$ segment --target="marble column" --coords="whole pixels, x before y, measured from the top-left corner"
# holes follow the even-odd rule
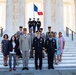
[[[17,25],[25,27],[25,0],[19,0],[19,24]]]
[[[12,0],[6,0],[6,29],[4,33],[5,34],[6,32],[9,36],[10,37],[13,33],[12,26],[13,28],[13,7]]]
[[[75,16],[75,33],[76,31],[76,0],[74,0],[75,10],[75,14],[74,12]]]
[[[57,32],[61,31],[64,32],[64,28],[63,19],[63,0],[56,0],[56,25],[54,26],[56,26],[54,30],[58,31]]]
[[[52,12],[51,7],[51,0],[45,0],[44,3],[44,31],[46,32],[48,30],[48,26],[52,26],[51,15],[51,10]]]
[[[18,0],[13,0],[13,25],[12,30],[13,28],[13,33],[16,33],[18,30],[18,18],[19,14],[18,16],[19,11],[18,2]]]

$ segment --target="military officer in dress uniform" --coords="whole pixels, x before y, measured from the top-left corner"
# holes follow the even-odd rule
[[[31,47],[30,54],[30,58],[33,58],[33,49],[32,51],[33,40],[35,37],[35,33],[33,33],[33,28],[30,28],[30,32],[27,34],[30,35],[31,43]]]
[[[51,26],[48,27],[48,32],[46,32],[46,40],[49,36],[50,31],[53,35],[53,31],[51,31]]]
[[[47,53],[48,59],[48,69],[54,69],[53,62],[54,58],[54,54],[57,48],[56,45],[56,41],[52,36],[54,35],[51,33],[49,33],[49,38],[46,39],[45,44],[45,48]]]
[[[43,33],[43,28],[40,28],[40,35],[44,40],[45,42],[46,35],[45,37],[45,33]],[[43,52],[43,59],[45,57]]]
[[[24,69],[28,70],[28,63],[29,51],[31,48],[31,42],[30,37],[27,33],[27,28],[24,28],[23,31],[23,35],[20,36],[19,40],[20,50],[22,50],[23,63],[23,67],[22,70],[26,70]]]
[[[41,20],[40,22],[38,17],[37,22],[37,30],[39,31],[40,30],[41,22]]]
[[[23,36],[23,27],[21,26],[19,26],[19,31],[17,31],[17,35],[19,39],[22,34]]]
[[[32,27],[32,22],[30,17],[28,22],[29,32],[31,27]]]
[[[40,28],[40,35],[44,40],[44,42],[46,37],[44,31],[43,33],[43,28]]]
[[[33,43],[33,50],[35,54],[35,68],[37,71],[38,67],[41,71],[42,67],[42,54],[44,50],[44,40],[41,36],[40,38],[40,32],[39,31],[35,32],[37,33],[37,36],[34,38]],[[39,66],[38,63],[38,58],[39,60]]]
[[[33,29],[33,33],[37,32],[36,31],[36,26],[37,22],[36,22],[34,17],[32,23]]]

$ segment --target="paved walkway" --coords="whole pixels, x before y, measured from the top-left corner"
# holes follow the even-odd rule
[[[6,71],[1,69],[0,70],[0,75],[76,75],[76,70],[30,70],[26,71],[28,70],[21,71],[20,69],[16,71],[11,71],[10,73],[7,69]]]

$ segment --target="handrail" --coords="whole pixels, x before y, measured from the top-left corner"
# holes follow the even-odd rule
[[[73,33],[76,34],[76,32],[71,29],[67,27],[66,28],[66,36],[69,37],[69,31],[71,31],[72,37],[72,42],[73,40]]]
[[[3,29],[4,28],[0,27],[0,37],[4,36],[3,35]]]

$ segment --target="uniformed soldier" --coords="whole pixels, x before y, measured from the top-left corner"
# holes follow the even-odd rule
[[[30,17],[28,22],[29,32],[31,27],[32,29],[32,22]]]
[[[43,33],[43,28],[40,28],[40,35],[44,40],[45,42],[45,33]],[[43,52],[43,59],[45,57]]]
[[[37,30],[39,31],[40,30],[41,22],[41,20],[40,22],[38,17],[37,22]]]
[[[46,37],[44,31],[43,33],[43,28],[40,28],[40,35],[44,40],[44,42]]]
[[[22,50],[23,63],[23,67],[22,70],[26,70],[24,69],[28,70],[28,60],[29,54],[29,50],[31,50],[31,42],[30,37],[27,33],[27,28],[24,28],[23,31],[23,35],[20,36],[19,40],[20,50]]]
[[[17,31],[18,38],[20,38],[21,35],[23,35],[23,27],[21,26],[19,26],[19,31]]]
[[[44,40],[41,36],[40,38],[40,32],[39,31],[35,32],[37,33],[37,36],[34,38],[33,43],[33,50],[35,54],[35,68],[37,71],[38,67],[41,71],[42,67],[42,54],[44,50]],[[39,59],[39,66],[38,63],[38,57]]]
[[[52,33],[49,33],[49,37],[50,38],[46,39],[45,44],[45,48],[47,53],[48,59],[48,69],[54,69],[53,63],[55,50],[57,49],[56,46],[56,40],[51,36],[53,36]]]
[[[49,36],[50,31],[53,35],[53,31],[51,31],[51,26],[48,26],[48,32],[46,32],[46,40]]]
[[[33,33],[37,32],[36,31],[36,26],[37,22],[36,22],[34,17],[32,23],[33,29]]]
[[[33,28],[30,28],[30,32],[27,34],[30,35],[31,43],[31,47],[30,54],[30,58],[33,58],[33,49],[32,51],[33,40],[35,37],[35,33],[33,33]]]

